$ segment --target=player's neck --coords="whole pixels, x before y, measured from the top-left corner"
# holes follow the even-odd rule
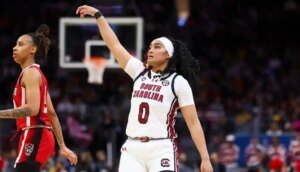
[[[29,59],[24,62],[25,63],[20,64],[22,69],[23,70],[29,66],[30,66],[36,62],[33,60]]]
[[[158,66],[154,66],[150,69],[154,72],[157,73],[164,73],[162,72],[166,69],[166,65],[164,63],[163,65]]]
[[[162,74],[163,72],[163,70],[155,70],[151,69],[151,71],[157,74]]]

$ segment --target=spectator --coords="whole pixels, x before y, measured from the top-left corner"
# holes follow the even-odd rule
[[[291,140],[288,151],[288,155],[291,166],[291,167],[293,170],[293,172],[300,172],[300,131],[295,130],[297,131],[295,131],[295,136],[296,136],[294,140]]]
[[[92,140],[92,134],[87,131],[86,132],[86,127],[81,124],[80,123],[80,116],[79,112],[75,111],[74,110],[73,114],[68,116],[67,119],[67,124],[69,135],[73,140],[73,142],[77,143],[76,146],[80,148],[85,149],[89,146]]]
[[[220,146],[219,152],[220,162],[222,164],[226,167],[226,171],[234,172],[238,172],[238,164],[239,154],[240,148],[234,143],[235,139],[235,136],[232,134],[228,134],[225,139],[225,143],[222,143]]]
[[[187,165],[187,155],[183,152],[182,151],[179,155],[179,159],[178,157],[180,163],[179,164],[179,171],[186,172],[191,172],[193,171],[192,168]]]
[[[285,172],[286,164],[286,155],[287,151],[284,145],[280,143],[279,137],[274,136],[274,137],[271,138],[271,143],[267,148],[267,154],[269,157],[269,166],[270,172],[277,172],[277,171],[281,172]]]
[[[81,151],[79,158],[78,165],[76,167],[76,172],[93,172],[93,160],[90,152],[86,151],[82,152]]]
[[[102,150],[98,150],[96,153],[96,160],[94,164],[94,168],[93,166],[94,170],[92,171],[99,172],[108,172],[109,170],[109,168],[107,162],[106,153]]]
[[[259,143],[259,139],[257,137],[253,137],[255,138],[252,138],[250,143],[247,146],[245,150],[246,159],[246,163],[248,170],[248,172],[257,172],[261,168],[262,162],[265,156],[266,150],[266,148],[262,145]]]
[[[226,172],[226,169],[224,165],[220,163],[220,162],[219,158],[220,159],[217,153],[216,152],[212,152],[214,153],[210,153],[212,154],[210,155],[213,168],[213,171],[216,172]]]
[[[269,129],[267,130],[266,135],[269,136],[274,137],[278,137],[282,135],[282,131],[279,126],[278,123],[274,122],[272,122]]]

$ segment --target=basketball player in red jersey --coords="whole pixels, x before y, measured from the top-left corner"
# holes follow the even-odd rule
[[[47,160],[53,153],[55,145],[54,132],[61,151],[66,158],[74,165],[77,163],[77,156],[70,150],[65,145],[59,121],[52,104],[49,94],[47,81],[38,64],[34,63],[36,58],[45,58],[49,49],[50,41],[48,37],[49,33],[49,27],[46,25],[42,25],[33,33],[25,34],[19,37],[13,50],[13,59],[21,66],[22,71],[18,79],[14,90],[13,97],[14,109],[2,110],[0,112],[0,118],[12,119],[16,119],[17,129],[21,134],[19,142],[17,158],[15,164],[16,172],[38,172],[45,164]]]
[[[193,57],[185,45],[180,41],[164,37],[156,38],[151,43],[147,55],[146,68],[141,61],[134,57],[122,46],[117,37],[99,10],[89,6],[79,6],[76,12],[82,18],[86,15],[95,16],[101,35],[110,50],[122,68],[134,81],[130,111],[126,131],[128,138],[121,150],[122,154],[120,159],[119,172],[178,172],[178,162],[176,140],[177,135],[174,128],[177,109],[180,108],[188,127],[194,142],[201,156],[202,161],[199,170],[202,172],[212,172],[212,167],[208,153],[202,128],[198,118],[191,88],[189,84],[193,82],[196,78],[197,61]]]

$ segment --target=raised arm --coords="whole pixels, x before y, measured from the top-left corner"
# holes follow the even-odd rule
[[[195,106],[196,105],[190,105],[182,107],[181,106],[181,111],[186,122],[193,140],[201,156],[201,164],[200,171],[203,172],[212,172],[212,164],[211,166],[209,155],[207,150],[206,143],[202,127],[198,118],[197,113]]]
[[[40,88],[39,90],[41,80],[41,76],[39,72],[35,69],[27,69],[23,74],[23,76],[21,82],[22,86],[26,88],[26,104],[23,105],[15,109],[1,110],[0,113],[0,118],[14,119],[15,118],[22,118],[30,116],[34,116],[38,114],[39,110],[40,100]]]
[[[63,136],[60,123],[56,113],[53,107],[51,99],[49,93],[47,95],[47,106],[48,114],[50,118],[50,119],[53,129],[57,142],[63,155],[69,160],[72,165],[76,165],[77,161],[77,157],[75,153],[74,153],[66,147],[65,143],[64,142]]]
[[[97,24],[99,28],[101,36],[116,59],[121,67],[123,68],[121,69],[125,69],[127,63],[132,56],[131,55],[121,44],[118,39],[116,35],[109,25],[104,17],[104,16],[101,15],[101,16],[97,18]],[[80,17],[83,18],[87,15],[94,16],[98,12],[101,14],[98,9],[95,8],[90,6],[84,5],[79,7],[78,7],[76,11],[76,14],[80,14]]]

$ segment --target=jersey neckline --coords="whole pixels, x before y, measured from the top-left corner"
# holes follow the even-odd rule
[[[149,79],[158,78],[160,78],[160,80],[164,80],[172,75],[172,73],[167,73],[163,74],[156,72],[152,71],[154,70],[149,70],[148,75]]]
[[[35,63],[32,64],[27,67],[23,69],[21,73],[22,73],[31,67],[34,66],[40,67],[41,66]]]

